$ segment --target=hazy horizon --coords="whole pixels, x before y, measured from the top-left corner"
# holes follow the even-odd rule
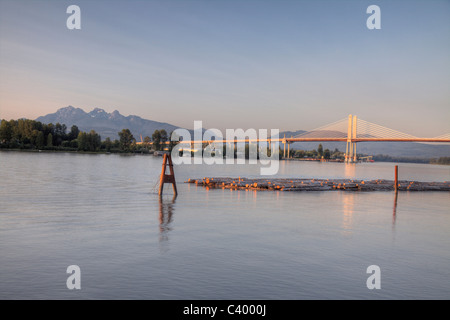
[[[97,107],[109,112],[117,110],[125,116],[136,115],[143,118],[190,128],[195,120],[201,120],[207,128],[277,128],[282,131],[309,130],[345,118],[349,114],[403,132],[422,137],[433,137],[450,132],[450,55],[450,25],[448,21],[450,2],[446,1],[239,1],[235,0],[203,1],[20,1],[0,0],[0,119],[37,118],[71,105],[88,112]],[[373,3],[381,7],[381,30],[368,30],[366,8]],[[66,8],[73,3],[81,8],[81,30],[68,30]]]

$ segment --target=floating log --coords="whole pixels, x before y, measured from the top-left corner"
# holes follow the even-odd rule
[[[211,188],[234,189],[259,190],[292,191],[331,191],[335,190],[354,191],[394,191],[396,186],[398,191],[450,191],[450,182],[426,182],[410,181],[400,180],[396,185],[394,181],[381,179],[371,180],[339,179],[292,179],[274,178],[270,179],[258,178],[242,178],[220,177],[208,178],[206,177],[202,179],[189,179],[186,183],[194,183],[200,186]]]

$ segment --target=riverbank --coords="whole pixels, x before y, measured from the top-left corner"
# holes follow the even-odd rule
[[[260,178],[254,179],[240,178],[222,178],[218,177],[206,178],[200,179],[190,179],[186,182],[209,188],[256,190],[289,191],[334,191],[338,190],[353,191],[395,191],[394,181],[381,179],[373,180],[335,179],[290,179],[280,178],[266,179]],[[398,191],[450,191],[450,182],[423,182],[402,180],[398,182]]]
[[[103,150],[99,151],[92,151],[70,150],[47,149],[16,149],[0,148],[0,152],[13,152],[36,153],[59,153],[82,154],[108,154],[131,155],[159,155],[158,152],[151,150],[144,152],[139,151],[134,152],[122,151],[107,151]]]

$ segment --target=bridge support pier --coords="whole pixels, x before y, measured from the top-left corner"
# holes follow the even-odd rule
[[[356,139],[357,135],[357,115],[353,116],[352,127],[352,139]],[[356,142],[353,142],[352,151],[353,158],[352,161],[356,163],[357,161],[356,144]]]
[[[348,163],[357,162],[356,146],[356,142],[352,140],[357,138],[357,116],[355,116],[349,115],[348,120],[348,133],[346,147],[345,162]]]
[[[286,144],[288,145],[288,156],[287,156],[289,160],[290,156],[290,143]]]
[[[351,163],[353,160],[353,142],[351,140],[347,140],[346,147],[345,159],[345,163]]]
[[[346,145],[345,162],[345,163],[349,163],[352,161],[353,153],[352,133],[352,115],[349,115],[348,118],[348,132]]]

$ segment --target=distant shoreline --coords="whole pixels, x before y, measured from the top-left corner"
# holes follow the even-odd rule
[[[155,156],[159,156],[158,152],[151,150],[144,152],[134,152],[116,151],[108,152],[104,150],[98,151],[90,151],[68,150],[56,150],[34,149],[20,149],[0,148],[0,152],[13,152],[36,153],[58,153],[81,154],[92,154],[107,155],[111,154],[126,155],[134,155]],[[372,162],[368,162],[362,161],[357,163],[384,163],[388,162],[393,163],[412,163],[421,164],[444,165],[450,165],[450,163],[445,163],[433,162],[434,158],[426,159],[420,159],[421,161],[408,160],[407,158],[403,159],[399,158],[400,159],[393,159],[379,160]],[[344,163],[344,161],[331,160],[312,159],[286,158],[281,160],[301,162],[316,162],[339,163]]]
[[[101,151],[89,151],[67,150],[56,150],[34,149],[18,149],[0,148],[0,152],[14,152],[35,153],[60,153],[81,154],[105,154],[134,155],[154,155],[154,151],[150,151],[145,153],[143,152],[108,152],[103,150]]]

